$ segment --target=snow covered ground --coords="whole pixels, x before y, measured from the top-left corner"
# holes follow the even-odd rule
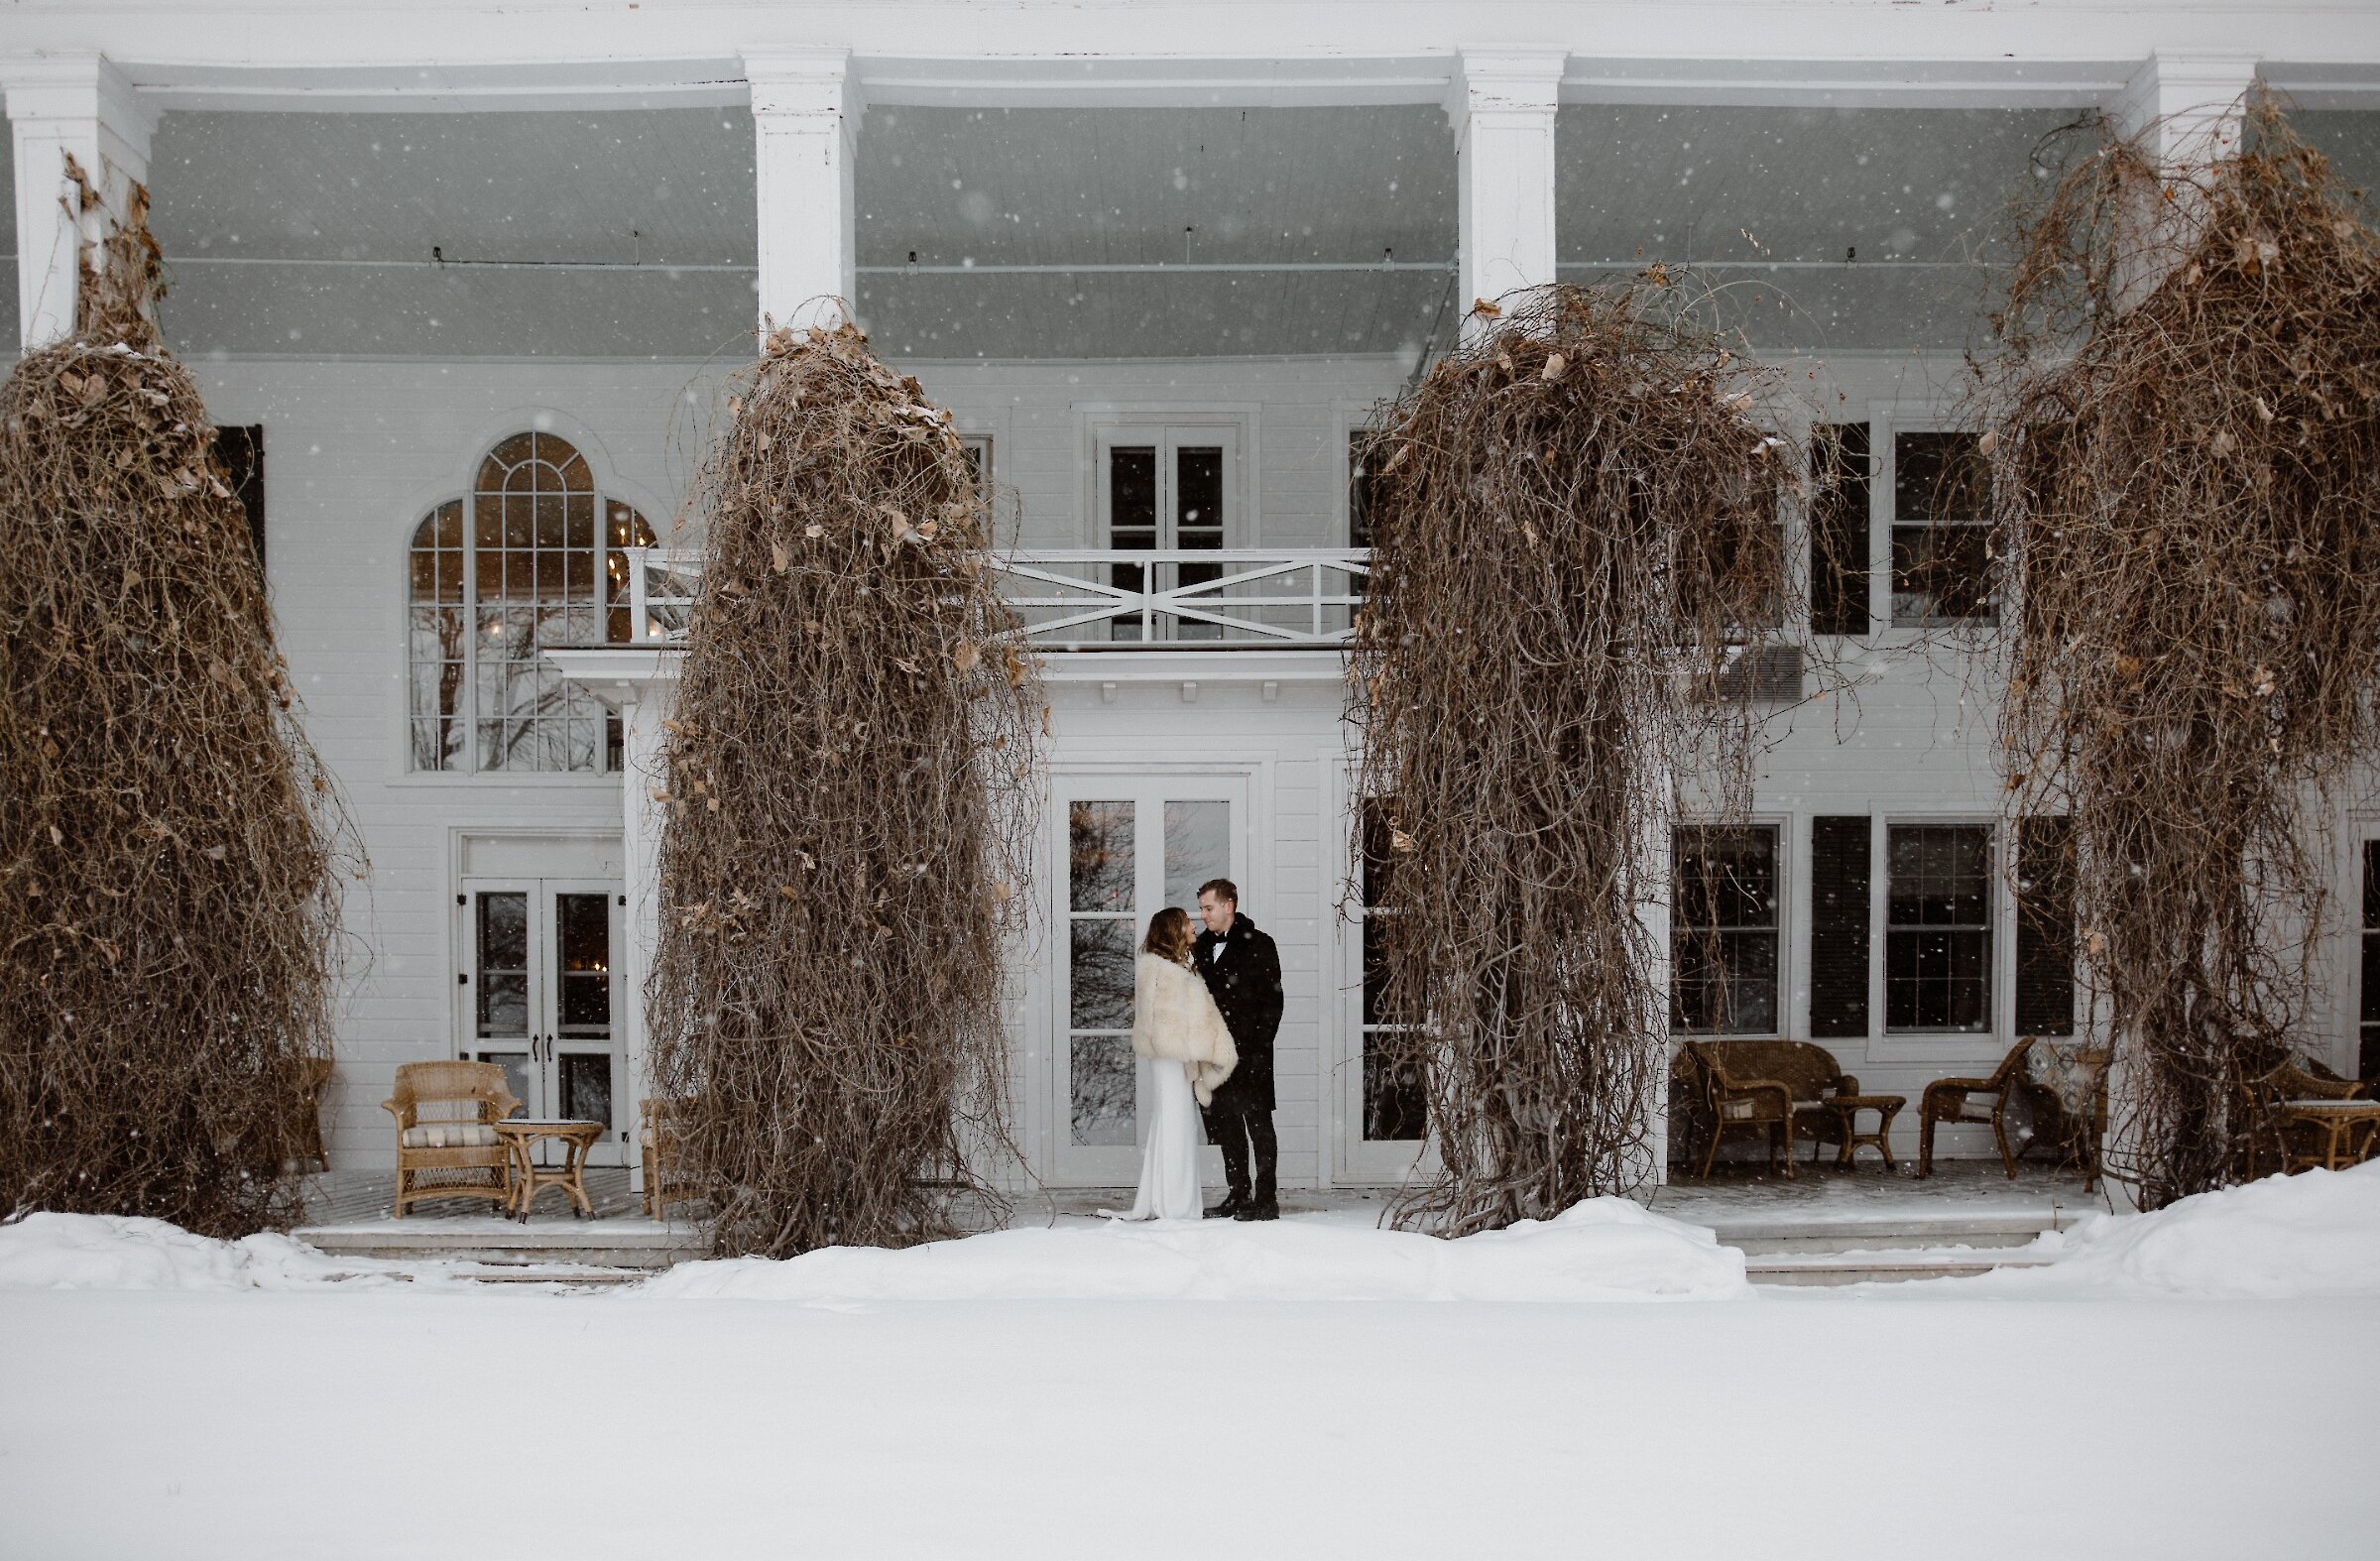
[[[420,1265],[332,1262],[273,1238],[214,1245],[146,1223],[39,1218],[0,1230],[0,1556],[2206,1556],[2366,1553],[2380,1519],[2366,1407],[2380,1388],[2380,1167],[2263,1184],[2070,1233],[2048,1269],[1844,1291],[1750,1291],[1732,1253],[1656,1217],[1597,1204],[1551,1224],[1448,1246],[1331,1223],[1012,1232],[908,1254],[819,1254],[784,1264],[690,1264],[637,1289],[593,1296],[400,1279]]]

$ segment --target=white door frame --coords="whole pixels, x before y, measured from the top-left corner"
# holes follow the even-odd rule
[[[1041,1158],[1044,1179],[1060,1186],[1130,1186],[1139,1176],[1139,1137],[1148,1115],[1143,1083],[1136,1077],[1133,1144],[1078,1145],[1072,1141],[1072,1031],[1069,976],[1071,959],[1069,841],[1072,802],[1096,800],[1130,801],[1134,807],[1134,901],[1129,920],[1131,946],[1136,949],[1148,917],[1164,901],[1163,804],[1172,801],[1226,801],[1233,809],[1227,875],[1245,885],[1253,856],[1258,767],[1245,764],[1140,764],[1054,765],[1044,825],[1049,846],[1044,907],[1052,928],[1037,968],[1039,1027],[1049,1044],[1035,1049],[1023,1083],[1031,1098],[1026,1120],[1038,1115],[1046,1122]],[[1220,1176],[1220,1158],[1209,1148],[1209,1176]]]
[[[1335,766],[1333,818],[1340,828],[1337,842],[1326,845],[1340,888],[1338,902],[1332,906],[1329,963],[1334,978],[1327,1005],[1335,1022],[1326,1025],[1326,1076],[1323,1098],[1331,1116],[1329,1160],[1335,1184],[1388,1186],[1401,1184],[1435,1160],[1427,1141],[1369,1141],[1365,1138],[1364,1042],[1361,884],[1353,841],[1358,800],[1352,764]]]

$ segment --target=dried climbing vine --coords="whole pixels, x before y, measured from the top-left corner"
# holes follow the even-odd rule
[[[2363,204],[2270,103],[2251,103],[2242,153],[2180,167],[2113,136],[2073,164],[2026,225],[2008,300],[1994,321],[2004,352],[1983,379],[1997,512],[2017,587],[2001,732],[2011,811],[2072,813],[2083,982],[2115,1049],[2118,1083],[2108,1159],[2152,1207],[2224,1183],[2270,1131],[2260,1081],[2293,1049],[2317,1041],[2309,996],[2340,790],[2374,749],[2380,616],[2380,257]]]
[[[153,320],[161,258],[146,225],[146,193],[137,186],[97,265],[85,254],[74,328],[65,340],[27,352],[0,391],[0,616],[7,719],[0,732],[0,1216],[37,1209],[160,1217],[207,1235],[236,1236],[294,1221],[301,1205],[298,1158],[311,1142],[315,1082],[330,1060],[343,881],[360,866],[331,780],[304,738],[242,510],[212,458],[213,431],[193,380],[161,344]],[[98,197],[69,162],[86,212]]]
[[[1374,551],[1354,654],[1351,717],[1363,741],[1358,849],[1374,879],[1367,932],[1385,1046],[1424,1086],[1436,1171],[1400,1197],[1396,1222],[1453,1235],[1555,1214],[1581,1198],[1638,1187],[1655,1173],[1649,1134],[1668,1084],[1666,951],[1645,911],[1664,900],[1679,783],[1708,818],[1743,813],[1763,710],[1741,696],[1747,664],[1793,621],[1780,545],[1797,452],[1761,421],[1776,381],[1699,322],[1690,280],[1656,268],[1629,286],[1554,287],[1512,300],[1383,416],[1368,464]]]
[[[1032,663],[987,564],[990,512],[948,419],[850,328],[774,333],[728,404],[733,420],[697,481],[708,549],[667,743],[657,963],[650,984],[654,1091],[674,1103],[691,1176],[709,1191],[719,1252],[779,1257],[830,1245],[901,1245],[952,1232],[957,1198],[998,1203],[983,1168],[1005,1148],[1008,1073],[1000,973],[1025,905],[1036,813],[1034,751],[1047,711]]]

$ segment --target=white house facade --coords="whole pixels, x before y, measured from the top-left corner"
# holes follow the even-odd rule
[[[2380,6],[2194,0],[1920,7],[1855,0],[965,3],[399,0],[28,0],[0,16],[0,81],[13,134],[14,339],[40,344],[70,320],[79,216],[60,204],[63,159],[149,186],[172,285],[162,323],[238,446],[286,656],[372,859],[352,927],[372,958],[347,997],[327,1125],[334,1163],[394,1163],[383,1097],[399,1063],[464,1055],[505,1062],[533,1112],[607,1120],[606,1158],[632,1163],[656,829],[649,797],[691,536],[678,516],[724,375],[751,359],[754,327],[852,312],[975,442],[1054,700],[1040,930],[1014,971],[1018,1139],[1037,1177],[1079,1187],[1130,1181],[1136,1113],[1112,1064],[1121,1023],[1080,977],[1152,909],[1225,875],[1281,948],[1289,998],[1276,1060],[1285,1186],[1393,1183],[1418,1149],[1419,1108],[1368,1054],[1341,641],[1365,568],[1361,429],[1459,329],[1473,300],[1671,261],[1721,283],[1727,319],[1797,390],[1775,415],[1839,462],[1791,536],[1816,633],[1854,674],[1844,692],[1806,700],[1797,665],[1763,669],[1777,724],[1748,830],[1681,839],[1685,868],[1721,855],[1762,889],[1725,930],[1737,975],[1724,1002],[1681,992],[1681,1021],[1703,1032],[1818,1039],[1872,1091],[1988,1070],[2019,1034],[2056,1033],[2074,1002],[2019,931],[2024,832],[2002,816],[1986,682],[1955,653],[1906,654],[1933,627],[1989,611],[1927,497],[1957,445],[1964,350],[1981,345],[2008,208],[2044,137],[2092,109],[2184,142],[2237,134],[2241,94],[2267,86],[2358,184],[2380,178]],[[2361,926],[2380,818],[2354,815],[2338,835],[2341,924],[2326,977],[2329,1063],[2368,1074]]]

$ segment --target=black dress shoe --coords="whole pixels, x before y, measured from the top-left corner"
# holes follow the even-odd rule
[[[1275,1221],[1279,1219],[1279,1209],[1276,1201],[1267,1200],[1259,1202],[1251,1200],[1232,1216],[1236,1221],[1250,1222]]]
[[[1231,1219],[1238,1218],[1248,1202],[1239,1192],[1230,1192],[1221,1203],[1205,1211],[1205,1217],[1212,1219]]]

